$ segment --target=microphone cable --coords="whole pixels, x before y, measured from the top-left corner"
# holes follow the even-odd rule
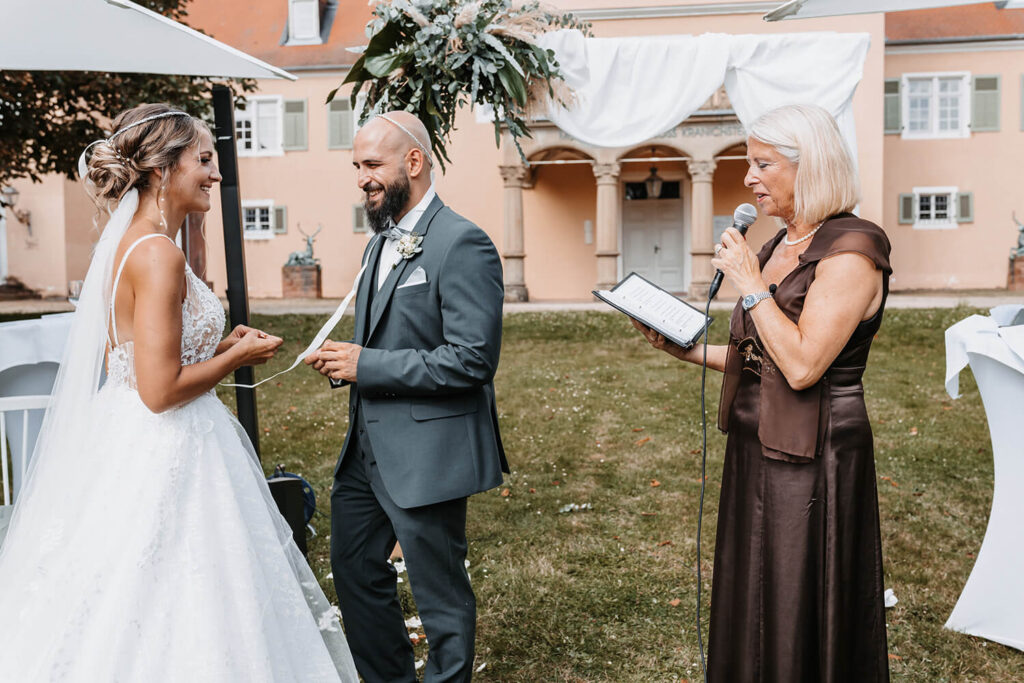
[[[701,611],[702,576],[701,567],[701,537],[706,478],[707,442],[707,415],[705,407],[705,400],[707,365],[707,353],[709,326],[708,321],[711,303],[714,296],[709,290],[705,311],[705,323],[703,335],[703,357],[702,362],[700,404],[702,423],[702,439],[701,476],[697,530],[697,593],[696,622],[701,668],[704,683],[708,683],[702,632]]]

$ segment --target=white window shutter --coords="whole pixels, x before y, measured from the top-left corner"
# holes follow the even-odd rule
[[[255,103],[255,110],[254,114],[257,134],[257,149],[262,152],[281,152],[280,126],[281,106],[279,101],[271,100],[260,100]]]
[[[289,14],[290,40],[303,42],[320,40],[320,4],[318,0],[289,0]]]
[[[957,214],[956,218],[958,223],[970,223],[974,221],[973,200],[973,193],[969,192],[960,192],[957,197]]]
[[[1000,120],[1001,80],[999,75],[989,75],[987,76],[975,76],[972,80],[972,113],[971,130],[975,132],[996,131],[1000,130]]]
[[[284,135],[283,146],[284,150],[304,150],[308,149],[307,130],[306,100],[284,100],[283,129]]]
[[[889,134],[898,133],[902,132],[901,113],[900,88],[900,79],[886,79],[884,85],[884,133]]]
[[[901,224],[911,224],[915,222],[915,195],[912,193],[904,193],[899,195],[899,215],[898,222]]]

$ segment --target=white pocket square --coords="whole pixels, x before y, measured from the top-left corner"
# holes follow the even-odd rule
[[[421,266],[417,266],[413,272],[409,276],[405,282],[398,286],[398,288],[402,288],[424,283],[426,283],[427,279],[425,271]]]

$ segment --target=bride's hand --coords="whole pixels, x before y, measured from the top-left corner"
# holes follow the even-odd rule
[[[218,344],[216,353],[219,354],[224,352],[236,345],[245,335],[251,331],[255,331],[266,336],[266,333],[248,326],[239,324]]]
[[[274,356],[276,351],[283,342],[282,338],[269,334],[253,328],[245,328],[245,332],[241,336],[232,346],[232,352],[238,356],[237,362],[239,366],[256,365],[265,363]],[[245,326],[238,326],[233,330],[232,336],[238,331]]]

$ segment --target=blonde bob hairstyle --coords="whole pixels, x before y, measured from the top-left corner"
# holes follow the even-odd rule
[[[748,129],[748,137],[770,146],[798,167],[794,187],[794,221],[815,225],[836,214],[852,211],[859,201],[859,184],[853,161],[835,120],[825,109],[815,105],[796,104],[779,107],[759,116]]]

